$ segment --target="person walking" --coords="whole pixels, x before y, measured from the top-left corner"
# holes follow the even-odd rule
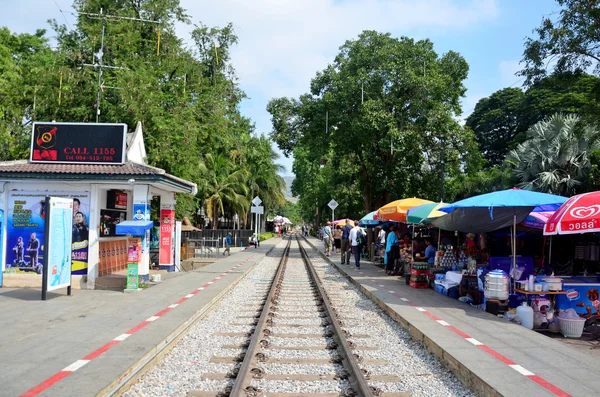
[[[385,256],[384,260],[386,275],[392,275],[394,271],[395,267],[395,262],[399,257],[399,241],[395,231],[397,229],[393,224],[390,228],[390,231],[387,236],[387,242],[385,250]]]
[[[336,250],[336,253],[340,253],[341,247],[341,241],[342,233],[341,226],[337,225],[333,233],[335,250]]]
[[[331,229],[331,223],[329,220],[326,225],[322,230],[326,256],[330,256],[333,240],[333,233]]]
[[[358,225],[358,221],[356,221],[354,226],[351,230],[349,235],[349,239],[352,247],[352,253],[354,254],[355,262],[355,268],[360,270],[360,262],[361,252],[364,241],[364,233],[362,229]]]
[[[224,238],[224,245],[225,248],[223,254],[224,256],[226,252],[227,253],[229,257],[231,255],[230,251],[231,243],[231,233],[229,232]]]
[[[349,234],[352,228],[348,219],[346,219],[346,224],[342,227],[341,248],[341,265],[349,264],[350,258],[350,251],[351,247],[349,241]]]

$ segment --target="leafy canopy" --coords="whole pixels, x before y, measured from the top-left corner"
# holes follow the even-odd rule
[[[326,204],[334,197],[341,206],[336,211],[340,216],[357,217],[396,198],[411,196],[439,198],[442,175],[441,148],[445,148],[446,172],[453,172],[463,166],[468,157],[467,148],[473,148],[471,133],[463,130],[453,117],[461,113],[460,99],[465,93],[463,82],[467,76],[468,64],[458,53],[451,51],[440,57],[434,50],[430,40],[415,40],[407,37],[395,38],[390,35],[373,31],[364,31],[357,39],[346,41],[333,61],[326,69],[318,72],[311,82],[310,92],[297,98],[276,98],[270,101],[267,109],[271,113],[273,126],[272,137],[286,155],[293,153],[295,159],[293,168],[296,178],[292,187],[294,194],[300,197],[299,205],[304,216],[328,213]]]

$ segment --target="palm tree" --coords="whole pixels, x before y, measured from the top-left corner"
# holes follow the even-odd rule
[[[591,170],[590,155],[591,151],[600,149],[600,135],[597,130],[580,122],[579,116],[556,114],[549,118],[539,122],[530,128],[527,133],[529,139],[508,154],[507,161],[514,169],[514,174],[521,182],[519,186],[526,189],[568,196],[575,194],[587,179]]]
[[[285,201],[283,190],[286,186],[284,179],[278,174],[285,169],[275,161],[279,158],[279,155],[273,151],[270,140],[262,136],[258,137],[251,137],[244,155],[243,167],[248,173],[248,179],[247,183],[250,191],[250,201],[253,195],[259,195],[264,203],[267,210],[279,208]]]
[[[247,198],[248,190],[246,183],[248,175],[246,171],[238,167],[230,161],[228,157],[222,154],[215,155],[208,153],[198,166],[202,175],[202,188],[206,204],[207,216],[212,219],[213,230],[217,228],[219,215],[224,213],[224,202],[235,210],[249,207],[249,202]]]

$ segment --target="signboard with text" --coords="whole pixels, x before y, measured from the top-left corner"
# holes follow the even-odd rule
[[[44,279],[46,291],[50,291],[71,286],[71,280],[72,231],[73,209],[73,200],[69,198],[51,197],[47,202],[49,203],[47,225],[48,234],[46,239],[47,251],[47,256],[44,261],[45,265],[45,272]]]
[[[30,162],[57,163],[119,164],[125,163],[127,124],[105,123],[67,123],[45,122],[35,122],[33,126],[30,158]]]
[[[173,235],[175,223],[175,211],[174,206],[166,205],[160,209],[160,233],[159,256],[159,265],[173,265]]]

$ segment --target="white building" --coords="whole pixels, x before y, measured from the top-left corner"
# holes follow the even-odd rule
[[[88,133],[93,137],[99,124],[53,123],[34,125],[31,160],[0,162],[0,209],[4,212],[0,216],[1,268],[3,272],[14,272],[41,281],[41,276],[35,274],[44,251],[42,238],[45,210],[43,201],[47,195],[74,198],[74,212],[82,212],[78,225],[74,214],[72,266],[73,275],[80,274],[79,284],[82,288],[95,289],[97,277],[124,271],[127,265],[127,236],[115,236],[115,224],[124,220],[150,220],[150,201],[156,196],[160,197],[161,213],[161,230],[164,220],[167,232],[174,227],[175,193],[197,194],[196,184],[168,174],[164,170],[147,165],[142,126],[138,123],[134,133],[123,134],[122,143],[117,135],[112,145],[102,138],[82,140],[82,136]],[[160,241],[160,267],[173,270],[173,248],[172,233],[162,233]],[[149,272],[149,233],[147,231],[139,271],[140,278],[147,279]],[[98,159],[103,160],[102,156],[85,156],[94,153],[122,153],[118,146],[123,143],[123,157],[110,160],[110,156],[103,157],[112,163],[89,163]],[[84,134],[75,137],[75,142],[67,140],[66,124]],[[54,153],[49,158],[39,157],[40,147]],[[39,247],[35,250],[35,239],[39,240]],[[34,160],[34,156],[42,158],[42,162]],[[59,127],[48,131],[51,126]]]

